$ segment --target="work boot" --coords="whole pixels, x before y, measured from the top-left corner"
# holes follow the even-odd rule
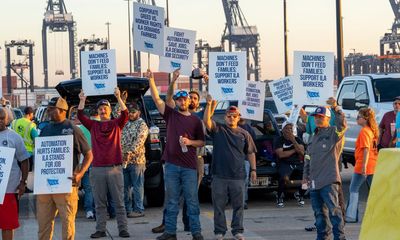
[[[99,238],[106,237],[106,233],[102,231],[97,231],[89,236],[91,237],[89,238]]]
[[[165,232],[164,233],[156,238],[156,240],[177,240],[177,238],[176,234],[169,234]]]
[[[163,233],[165,230],[165,226],[166,225],[162,224],[161,225],[154,228],[152,230],[153,233]]]

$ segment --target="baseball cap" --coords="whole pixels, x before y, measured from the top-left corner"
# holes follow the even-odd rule
[[[393,100],[394,101],[400,101],[400,96],[396,96]]]
[[[230,114],[232,115],[236,114],[240,116],[241,116],[240,112],[238,107],[234,106],[231,106],[227,108],[226,113],[226,114]]]
[[[61,97],[54,97],[49,101],[48,106],[53,107],[54,107],[67,111],[68,109],[68,105],[65,99]]]
[[[311,114],[311,116],[316,116],[316,115],[328,117],[331,117],[331,113],[329,108],[322,106],[320,106],[315,109],[314,113]]]
[[[129,111],[129,112],[133,112],[140,111],[140,108],[138,104],[133,102],[134,103],[130,103],[127,107]]]
[[[96,109],[97,109],[102,105],[103,105],[107,106],[111,108],[111,105],[109,101],[105,99],[103,99],[99,100],[96,104]]]
[[[289,121],[286,121],[282,123],[282,129],[281,127],[282,130],[286,127],[284,126],[291,125],[293,126],[294,124],[293,123]]]
[[[28,106],[28,108],[27,106],[24,110],[24,114],[26,115],[29,114],[34,113],[34,112],[33,108]]]
[[[187,91],[181,90],[179,91],[174,95],[173,99],[176,100],[182,97],[186,97],[186,99],[189,95]]]

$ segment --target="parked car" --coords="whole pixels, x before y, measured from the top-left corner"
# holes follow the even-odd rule
[[[395,97],[400,95],[400,74],[396,73],[391,73],[389,74],[377,74],[355,75],[344,78],[339,87],[338,86],[337,97],[338,104],[342,106],[347,122],[348,128],[345,134],[345,143],[343,151],[343,162],[355,165],[354,157],[355,143],[361,127],[357,125],[356,119],[358,114],[358,110],[363,107],[370,107],[376,112],[376,120],[379,123],[386,112],[393,110],[392,102]]]
[[[273,148],[273,142],[275,138],[281,136],[281,133],[271,111],[267,109],[264,109],[264,116],[263,121],[259,121],[247,120],[247,124],[248,122],[256,132],[256,137],[255,142],[257,149],[256,159],[257,173],[257,181],[254,183],[250,183],[249,189],[259,189],[272,190],[277,188],[278,184],[277,158]],[[205,162],[204,176],[201,183],[199,196],[202,201],[208,200],[212,177],[212,156],[213,148],[211,139],[207,138],[206,143],[206,156],[204,160]],[[221,109],[215,110],[215,111],[212,119],[216,122],[224,124],[225,110]]]
[[[161,160],[162,147],[160,141],[155,141],[151,142],[149,137],[146,142],[146,165],[144,189],[146,201],[148,206],[162,206],[164,199],[164,189],[163,172]],[[141,108],[142,117],[151,128],[152,124],[152,120],[143,98],[144,93],[149,89],[148,79],[122,75],[118,75],[117,82],[122,94],[125,90],[128,94],[127,102],[136,102]],[[79,101],[78,95],[82,86],[81,79],[72,79],[74,80],[61,81],[56,87],[56,89],[60,95],[67,100],[69,107],[67,117],[70,117],[73,112],[75,112]],[[94,108],[96,103],[101,99],[108,99],[113,108],[117,102],[115,96],[111,95],[103,95],[101,96],[88,96],[85,105],[85,114],[88,114]],[[43,125],[47,121],[43,121],[39,124],[39,128]],[[46,114],[44,111],[41,115],[42,120]]]

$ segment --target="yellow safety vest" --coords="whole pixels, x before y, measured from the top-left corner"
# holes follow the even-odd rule
[[[12,129],[16,132],[22,137],[27,151],[31,153],[33,152],[34,148],[34,144],[33,140],[31,136],[31,131],[36,125],[32,122],[29,120],[25,118],[19,118],[21,119],[17,119],[12,122]]]

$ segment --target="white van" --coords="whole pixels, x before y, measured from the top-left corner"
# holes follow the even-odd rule
[[[338,86],[337,97],[338,104],[342,106],[347,121],[348,127],[345,135],[346,139],[343,154],[343,161],[352,163],[354,166],[354,157],[355,143],[360,130],[356,120],[358,114],[358,110],[363,107],[371,107],[375,111],[378,124],[379,124],[384,114],[389,111],[393,110],[393,100],[396,96],[400,96],[400,73],[391,73],[389,74],[378,74],[356,75],[344,78],[339,87]]]

